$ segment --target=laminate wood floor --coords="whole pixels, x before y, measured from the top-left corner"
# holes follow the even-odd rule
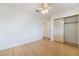
[[[59,43],[57,42],[53,42],[49,40],[44,40],[46,39],[42,40],[41,40],[27,44],[19,46],[12,48],[7,49],[2,51],[0,51],[0,56],[78,56],[79,54],[79,48],[74,47],[64,44]]]

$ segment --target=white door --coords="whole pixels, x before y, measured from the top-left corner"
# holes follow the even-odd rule
[[[47,22],[47,30],[48,38],[51,38],[51,22]]]
[[[44,37],[46,37],[50,39],[51,38],[50,34],[51,36],[51,22],[45,22],[43,26],[43,29]]]

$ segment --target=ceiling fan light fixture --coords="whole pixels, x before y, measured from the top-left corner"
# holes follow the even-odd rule
[[[45,13],[48,13],[48,9],[45,9]]]
[[[43,14],[47,14],[48,13],[50,8],[46,2],[45,4],[44,2],[43,7],[37,9],[36,12],[42,13]]]
[[[48,9],[45,9],[40,12],[43,14],[47,14],[48,13]]]
[[[40,12],[43,14],[45,14],[45,11],[43,10]]]

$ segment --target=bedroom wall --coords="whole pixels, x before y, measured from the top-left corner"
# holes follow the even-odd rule
[[[52,15],[50,19],[51,23],[51,36],[50,34],[51,38],[51,41],[54,41],[54,17]]]
[[[14,8],[1,4],[0,7],[0,50],[2,50],[8,48],[14,47],[19,45],[29,43],[34,41],[41,40],[43,37],[43,19],[39,17],[36,16],[36,15],[26,12],[21,11],[15,8]]]

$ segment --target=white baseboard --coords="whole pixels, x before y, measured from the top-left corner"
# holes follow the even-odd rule
[[[12,45],[1,48],[0,47],[0,51],[3,50],[15,47],[22,45],[31,43],[42,39],[35,39],[37,40],[25,41],[19,43],[13,44]]]

